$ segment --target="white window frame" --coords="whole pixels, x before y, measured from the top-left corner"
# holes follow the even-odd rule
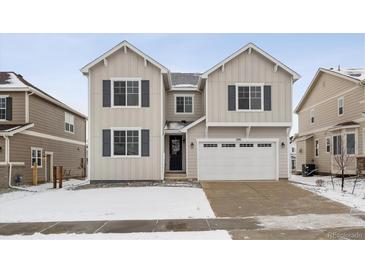
[[[141,156],[142,141],[141,137],[141,132],[142,128],[140,127],[115,127],[111,128],[111,158],[140,158]],[[114,131],[138,131],[139,136],[138,141],[138,155],[114,155]],[[126,143],[126,150],[127,148],[127,141]],[[127,139],[127,135],[126,133],[126,137]]]
[[[177,115],[193,115],[194,113],[194,101],[195,97],[194,94],[174,94],[174,113]],[[184,97],[184,112],[177,112],[177,97]],[[192,112],[185,112],[185,97],[191,97],[192,101]]]
[[[320,150],[319,139],[315,139],[314,144],[314,150],[315,158],[319,158],[320,153],[319,148]],[[318,151],[318,155],[317,153]]]
[[[349,155],[356,155],[358,154],[357,147],[357,142],[358,140],[356,132],[352,131],[350,132],[346,132],[344,133],[346,138],[346,154]],[[353,134],[354,136],[354,153],[348,153],[347,146],[348,141],[347,140],[349,134]]]
[[[264,110],[264,97],[263,99],[264,91],[264,83],[237,83],[235,84],[236,88],[235,92],[236,94],[236,111],[245,112],[263,112]],[[260,86],[261,88],[261,109],[251,109],[251,90],[249,90],[249,109],[239,109],[238,98],[238,88],[241,87],[251,87],[254,86]]]
[[[6,99],[7,97],[8,99],[9,95],[0,95],[1,100],[3,97],[5,100],[5,119],[0,119],[1,122],[9,121],[7,120],[6,119],[6,111],[7,113]]]
[[[309,117],[310,115],[309,119],[310,117],[310,123],[311,125],[315,124],[315,109],[311,109],[309,115],[310,113]],[[313,121],[312,123],[312,119],[313,117]]]
[[[344,140],[342,139],[344,139],[342,135],[340,134],[334,134],[332,137],[332,145],[331,154],[335,156],[338,155],[342,154],[341,153],[341,151],[338,152],[340,153],[334,154],[335,152],[334,148],[333,150],[334,142],[334,138],[336,137],[340,137],[341,139],[341,145],[339,149],[341,150],[343,145]],[[336,145],[337,149],[339,148]]]
[[[331,138],[330,137],[326,137],[326,153],[331,153],[332,150],[331,145],[332,145]],[[328,140],[329,142],[329,151],[327,150],[328,146]]]
[[[142,93],[141,88],[142,88],[141,83],[142,78],[135,78],[137,77],[131,78],[121,77],[118,77],[114,78],[110,78],[111,82],[111,107],[114,108],[141,108],[141,97]],[[114,105],[114,82],[116,81],[138,81],[138,105],[134,106],[128,106],[127,103],[127,84],[126,87],[126,105],[124,106]]]
[[[343,116],[344,112],[344,97],[342,96],[338,98],[338,107],[337,112],[338,116]],[[340,114],[340,102],[342,102],[342,114]]]
[[[65,132],[73,134],[75,133],[75,115],[72,114],[68,112],[65,112],[65,117],[64,128]],[[67,130],[66,128],[66,124],[72,125],[73,129],[73,131]],[[72,116],[72,122],[68,119],[66,118],[71,118]]]
[[[38,160],[39,159],[37,155],[38,155],[38,152],[40,149],[41,153],[41,163],[40,167],[38,164],[37,168],[43,168],[43,149],[38,147],[31,147],[31,168],[34,168],[32,161],[33,160],[33,156],[32,154],[35,149],[36,151],[36,160]]]

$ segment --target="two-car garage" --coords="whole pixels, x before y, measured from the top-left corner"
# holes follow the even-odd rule
[[[277,180],[279,175],[278,158],[278,140],[274,139],[200,139],[198,142],[198,180]]]

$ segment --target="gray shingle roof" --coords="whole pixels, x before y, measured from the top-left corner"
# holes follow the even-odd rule
[[[189,86],[196,86],[198,82],[199,76],[202,74],[198,73],[187,73],[173,72],[175,73],[171,73],[171,78],[173,87],[174,86],[182,86],[180,85]]]

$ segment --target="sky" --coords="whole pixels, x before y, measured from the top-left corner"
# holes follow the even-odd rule
[[[87,78],[81,74],[80,69],[87,64],[125,39],[173,72],[204,72],[246,44],[252,42],[289,67],[294,70],[302,76],[293,86],[293,110],[298,103],[319,67],[327,68],[340,66],[344,68],[365,68],[365,34],[0,34],[0,71],[14,71],[20,74],[31,83],[67,104],[83,113],[87,114]],[[293,113],[293,125],[292,134],[297,131],[297,117]]]

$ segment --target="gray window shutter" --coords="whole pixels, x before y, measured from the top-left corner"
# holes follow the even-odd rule
[[[107,156],[111,156],[111,130],[109,129],[104,129],[103,131],[102,140],[103,144],[102,151],[102,156],[109,157]]]
[[[7,97],[6,100],[6,120],[11,121],[12,119],[12,97]]]
[[[150,90],[149,81],[150,80],[142,80],[141,83],[141,99],[142,107],[149,107],[150,105],[150,93],[149,88]]]
[[[229,85],[228,88],[228,110],[231,111],[235,111],[236,109],[236,86],[234,85]]]
[[[111,80],[103,80],[103,107],[110,107],[111,105]]]
[[[264,86],[264,111],[271,111],[272,109],[271,90],[271,86]]]
[[[147,129],[142,129],[141,132],[141,146],[142,144],[141,151],[141,156],[149,156],[150,154],[149,150],[150,144],[149,130]]]

